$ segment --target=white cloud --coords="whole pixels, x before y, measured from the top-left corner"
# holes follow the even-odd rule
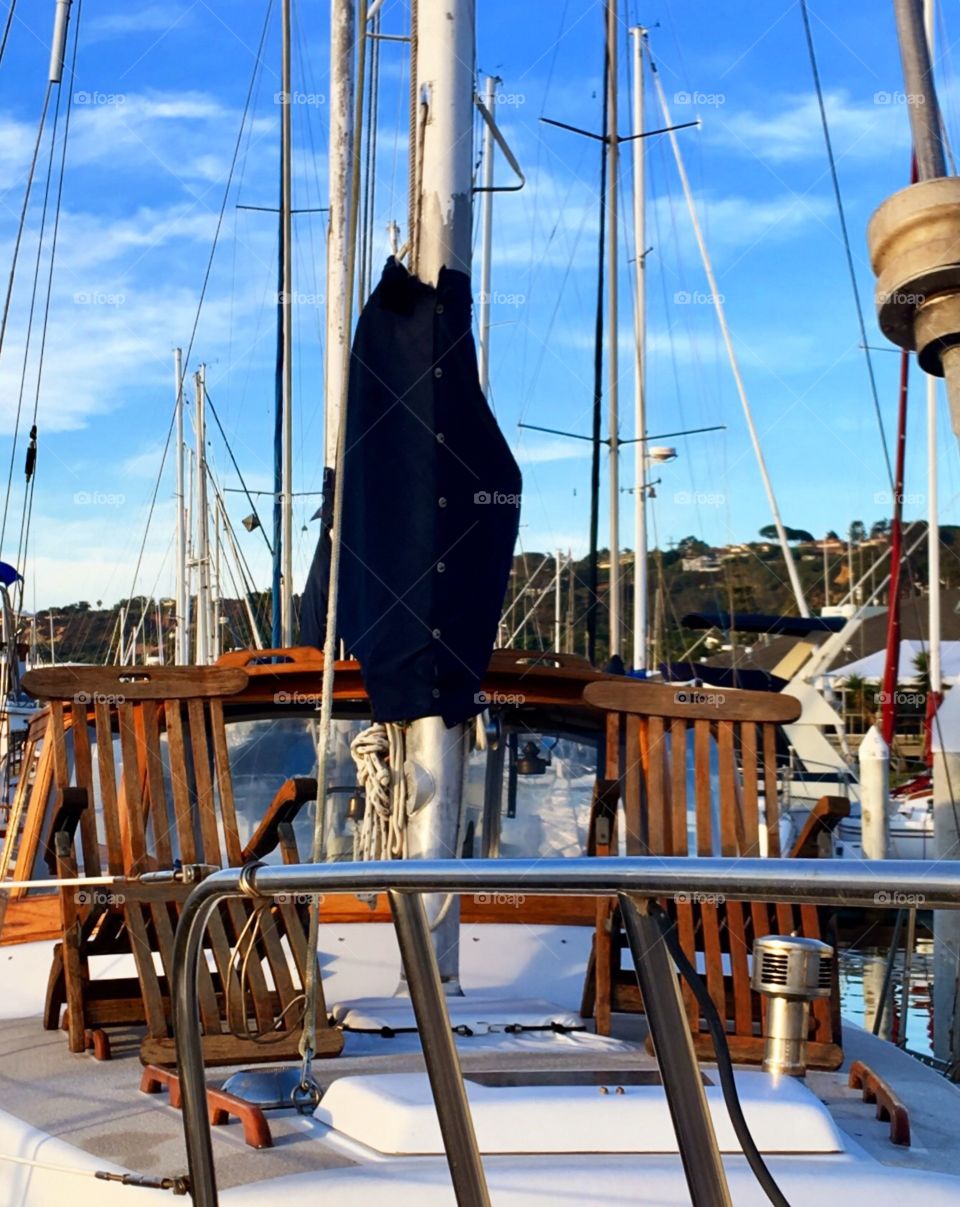
[[[819,110],[815,93],[781,98],[761,111],[724,107],[713,112],[704,122],[704,136],[735,151],[779,164],[809,159],[819,159],[826,167],[826,155]],[[886,156],[909,143],[909,122],[905,106],[897,101],[895,93],[879,92],[865,99],[854,99],[845,89],[826,91],[824,99],[833,150],[839,160],[862,161]]]
[[[760,198],[737,195],[722,196],[707,192],[694,196],[694,203],[710,251],[740,249],[771,240],[786,240],[794,237],[811,225],[829,221],[834,206],[828,197],[786,192]],[[678,214],[677,225],[683,240],[696,260],[691,262],[700,265],[683,195],[657,197],[652,204],[660,212],[655,216],[662,229],[670,229],[672,212]],[[678,278],[678,288],[683,288]]]
[[[114,180],[119,169],[133,169],[142,177],[169,175],[189,190],[196,183],[221,184],[225,182],[240,122],[240,111],[223,104],[217,97],[201,92],[168,92],[151,90],[140,93],[101,93],[79,89],[75,91],[69,159],[69,167],[106,166]],[[247,128],[254,144],[278,127],[278,116],[272,114],[248,119]],[[258,156],[252,156],[252,166],[257,167]]]
[[[125,3],[120,10],[96,14],[84,25],[84,40],[90,42],[107,40],[141,33],[164,34],[176,27],[182,28],[195,5],[157,2],[131,6]]]
[[[524,436],[519,440],[513,450],[515,457],[520,465],[544,464],[579,459],[590,456],[591,446],[588,441],[561,437],[545,441],[540,438],[528,443],[529,437]]]

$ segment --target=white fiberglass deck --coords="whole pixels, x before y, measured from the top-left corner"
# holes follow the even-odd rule
[[[508,1034],[499,1029],[457,1039],[470,1090],[494,1204],[685,1204],[689,1200],[678,1156],[672,1151],[624,1151],[676,1147],[652,1059],[644,1049],[642,1019],[619,1017],[619,1038],[540,1032]],[[213,1130],[217,1168],[224,1204],[261,1204],[283,1197],[284,1207],[323,1203],[429,1207],[454,1202],[445,1161],[438,1149],[417,1037],[408,1033],[389,1038],[349,1033],[342,1057],[316,1065],[317,1078],[328,1092],[315,1119],[288,1111],[268,1113],[276,1147],[258,1152],[244,1146],[237,1122]],[[846,1084],[846,1073],[811,1073],[805,1086],[792,1083],[779,1092],[755,1070],[741,1076],[747,1113],[791,1204],[855,1201],[900,1207],[910,1196],[932,1205],[960,1202],[960,1174],[955,1132],[960,1091],[889,1045],[848,1027],[845,1037],[848,1059],[862,1058],[892,1084],[910,1109],[915,1146],[898,1150],[888,1140],[888,1129]],[[166,1095],[140,1095],[136,1035],[117,1038],[110,1063],[68,1054],[63,1034],[43,1031],[38,1014],[50,947],[45,945],[0,949],[6,996],[0,1028],[0,1151],[68,1169],[127,1169],[156,1176],[183,1173],[186,1165],[179,1113],[169,1108]],[[464,927],[463,980],[478,1016],[494,1014],[509,996],[514,1013],[524,1000],[551,1001],[559,1011],[575,1012],[589,932],[557,928],[487,926],[476,943]],[[324,928],[323,965],[333,1004],[390,996],[398,973],[392,927],[367,925]],[[0,1203],[33,1207],[69,1200],[71,1207],[161,1202],[160,1193],[116,1186],[71,1172],[32,1169],[0,1161]],[[736,1205],[765,1202],[741,1156],[730,1150],[724,1158]],[[371,1128],[408,1139],[397,1147],[429,1154],[391,1157]],[[723,1148],[732,1149],[724,1109],[713,1105]],[[215,1070],[210,1083],[224,1081],[230,1070]],[[490,969],[499,967],[505,983],[495,984]],[[714,1070],[704,1065],[707,1082],[717,1082]],[[572,1088],[565,1094],[555,1087],[564,1078]]]

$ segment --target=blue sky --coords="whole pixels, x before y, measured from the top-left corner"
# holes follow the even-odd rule
[[[83,1],[77,77],[62,87],[74,95],[61,226],[39,407],[40,455],[27,574],[29,606],[172,590],[173,478],[167,463],[136,584],[132,579],[172,409],[172,347],[188,342],[266,10],[266,0]],[[826,163],[798,3],[628,2],[624,24],[644,21],[675,122],[702,119],[679,136],[784,521],[819,532],[889,515],[888,491]],[[597,145],[540,123],[541,115],[596,129],[600,120],[602,12],[596,0],[525,3],[479,0],[478,71],[502,77],[499,120],[527,175],[526,189],[496,198],[491,400],[526,476],[521,536],[525,548],[586,550],[590,446],[517,429],[524,422],[586,433],[590,422],[596,230]],[[648,141],[648,427],[652,433],[724,423],[727,431],[675,441],[680,458],[661,469],[651,519],[661,545],[692,533],[714,543],[750,539],[770,518],[666,139]],[[276,204],[278,164],[279,20],[274,11],[189,367],[208,363],[208,387],[249,487],[266,491],[271,483],[276,225],[271,215],[235,207]],[[874,206],[908,179],[909,138],[890,3],[870,0],[837,5],[811,0],[811,17],[871,342],[878,344],[864,229]],[[53,2],[21,0],[0,71],[0,259],[8,266],[45,82]],[[324,215],[296,217],[296,489],[317,491],[322,467]],[[328,3],[297,0],[295,62],[296,207],[325,204]],[[403,49],[389,42],[383,46],[376,205],[376,260],[386,256],[386,223],[406,220]],[[30,213],[0,367],[0,468],[9,462],[40,216],[38,187]],[[622,158],[620,395],[623,437],[634,435],[629,149]],[[925,513],[924,393],[916,370],[908,445],[907,515]],[[960,483],[952,434],[942,405],[942,519],[957,523]],[[303,495],[295,513],[297,588],[303,580],[315,540],[314,496]],[[937,69],[948,126],[957,130],[950,20],[938,34]],[[238,528],[247,503],[234,493],[228,503],[257,580],[269,582],[263,538]],[[885,421],[893,428],[898,357],[882,350],[874,358]],[[224,487],[239,484],[216,432],[209,453]],[[402,33],[408,20],[403,0],[385,0],[383,30]],[[2,555],[15,554],[21,502],[14,494]],[[621,47],[621,127],[629,123],[626,34]],[[30,354],[24,408],[32,410],[37,363]],[[625,493],[622,544],[632,546],[631,496]],[[633,486],[633,454],[624,451],[622,486]],[[662,125],[652,90],[647,91],[649,122]],[[22,430],[13,479],[22,478]]]

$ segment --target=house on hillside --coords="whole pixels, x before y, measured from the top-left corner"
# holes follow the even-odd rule
[[[682,572],[699,573],[716,573],[722,570],[722,562],[715,552],[689,557],[681,558],[681,568]]]
[[[879,608],[865,618],[819,677],[820,685],[842,717],[852,749],[882,711],[882,687],[887,631],[887,610]],[[731,634],[717,630],[715,652],[701,655],[699,662],[705,682],[718,675],[743,675],[744,684],[764,681],[774,690],[779,690],[799,671],[819,646],[833,634],[815,631],[802,637],[766,634],[755,631]],[[901,650],[895,702],[897,713],[897,754],[912,759],[921,755],[927,691],[926,656],[929,641],[927,597],[909,595],[901,604]],[[960,679],[960,589],[941,591],[941,660],[945,691]]]

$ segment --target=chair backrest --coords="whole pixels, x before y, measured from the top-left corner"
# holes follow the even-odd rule
[[[797,720],[802,706],[794,697],[776,694],[625,681],[592,684],[584,692],[585,701],[607,712],[607,776],[621,780],[626,853],[640,855],[752,857],[780,857],[780,793],[777,771],[777,727]],[[762,1005],[750,987],[750,962],[753,940],[773,932],[821,938],[820,918],[816,907],[733,902],[681,893],[664,905],[675,919],[681,943],[693,961],[704,970],[709,993],[726,1024],[735,1058],[749,1060],[762,1057]],[[811,1054],[814,1063],[839,1064],[839,1018],[837,985],[833,999],[814,1003]],[[692,993],[684,991],[692,1025],[702,1025]]]
[[[83,668],[31,672],[28,689],[50,701],[49,733],[57,807],[79,789],[95,807],[80,811],[79,850],[84,875],[104,872],[129,878],[131,884],[115,894],[124,918],[141,985],[147,1034],[140,1053],[146,1063],[167,1063],[175,1058],[168,998],[173,979],[173,938],[179,909],[189,890],[180,884],[146,891],[132,881],[143,872],[186,865],[240,866],[245,859],[235,811],[223,700],[243,690],[249,676],[242,668]],[[259,908],[233,899],[212,913],[206,940],[213,968],[201,961],[199,991],[205,1055],[209,1063],[287,1058],[299,1039],[300,1016],[296,1008],[301,999],[307,959],[303,916],[293,903]],[[248,957],[241,962],[233,954],[239,943]],[[271,1043],[250,1038],[269,1031]]]
[[[588,686],[584,699],[607,712],[607,751],[622,752],[619,773],[623,785],[627,854],[644,854],[752,856],[780,856],[777,726],[797,720],[801,706],[795,698],[779,694],[677,686],[630,681],[615,684],[609,681]]]

